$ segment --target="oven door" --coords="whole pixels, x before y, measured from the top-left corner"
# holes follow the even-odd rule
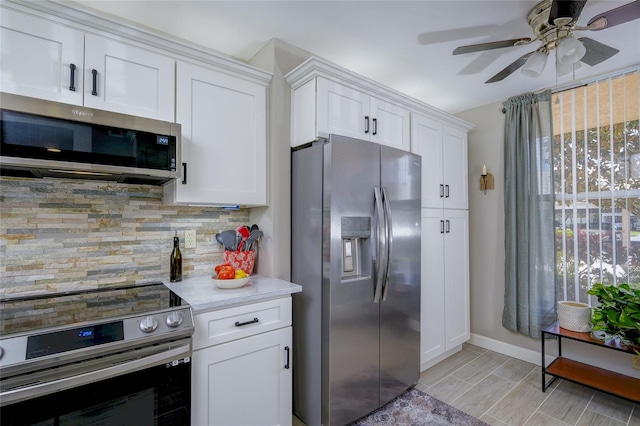
[[[160,364],[141,359],[136,362],[124,363],[99,370],[45,383],[26,384],[3,394],[10,395],[21,401],[7,405],[3,404],[0,414],[0,422],[3,426],[16,425],[65,425],[102,426],[129,425],[133,426],[162,425],[190,425],[190,391],[191,369],[190,356],[184,357],[184,352],[179,359],[167,360]],[[140,364],[150,362],[150,366],[143,368]],[[82,363],[78,363],[78,368],[82,370]],[[56,388],[65,390],[55,391]]]

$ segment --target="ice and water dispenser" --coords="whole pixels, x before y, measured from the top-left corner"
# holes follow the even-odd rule
[[[365,256],[370,256],[365,249],[365,241],[371,237],[371,217],[365,217],[343,216],[341,219],[342,260],[342,278],[354,278],[367,273],[364,269],[368,269],[368,265],[364,263]]]

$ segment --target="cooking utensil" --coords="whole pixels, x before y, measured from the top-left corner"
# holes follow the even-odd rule
[[[236,229],[236,231],[238,234],[239,240],[238,238],[236,247],[237,251],[241,251],[244,246],[245,246],[245,242],[250,235],[250,228],[246,226],[241,226]]]
[[[244,243],[244,249],[247,250],[252,250],[254,245],[257,241],[259,238],[263,236],[263,232],[259,230],[252,230],[250,236],[246,240]]]
[[[243,238],[248,238],[250,234],[250,228],[249,228],[246,226],[241,226],[236,229],[236,230],[239,234],[240,233]]]
[[[222,243],[226,250],[235,250],[236,248],[236,235],[237,235],[236,231],[232,230],[225,230],[220,233],[220,237],[222,241]]]

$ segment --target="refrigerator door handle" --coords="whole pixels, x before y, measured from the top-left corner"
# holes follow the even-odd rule
[[[388,199],[387,189],[383,187],[382,192],[383,204],[385,212],[386,234],[386,243],[387,247],[385,263],[386,264],[385,271],[385,278],[383,286],[383,290],[382,301],[385,301],[389,286],[389,280],[391,269],[391,257],[393,246],[393,241],[392,218],[391,214],[389,198]]]
[[[385,268],[384,256],[386,253],[386,223],[382,201],[382,195],[379,187],[374,187],[374,200],[376,212],[376,222],[377,230],[376,235],[377,239],[376,270],[376,284],[374,294],[374,303],[379,303],[382,292],[382,283],[384,278]]]

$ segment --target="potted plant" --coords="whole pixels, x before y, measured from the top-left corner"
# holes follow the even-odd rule
[[[640,288],[631,287],[630,285],[625,283],[618,286],[611,285],[607,286],[600,283],[595,283],[587,293],[596,296],[600,306],[593,307],[591,321],[593,325],[593,331],[603,331],[608,338],[619,337],[623,343],[631,346],[640,348]]]

